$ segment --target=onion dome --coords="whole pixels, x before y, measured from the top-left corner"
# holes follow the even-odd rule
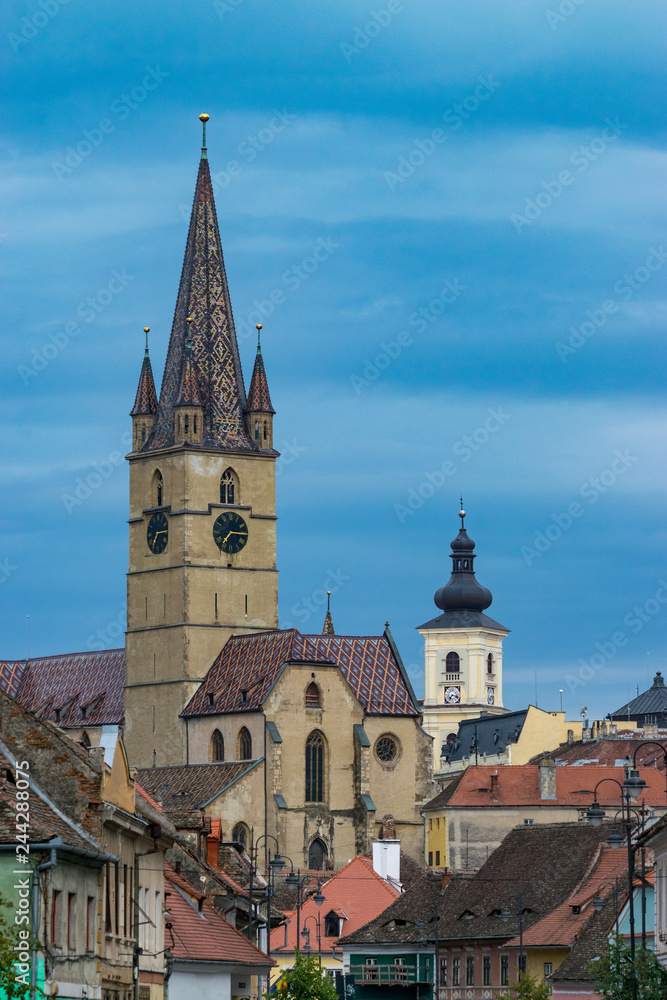
[[[492,593],[476,580],[473,567],[475,542],[468,536],[464,526],[465,510],[461,509],[459,513],[461,520],[461,528],[456,538],[451,542],[452,574],[448,583],[437,591],[434,597],[435,605],[444,612],[461,610],[482,612],[492,604]]]

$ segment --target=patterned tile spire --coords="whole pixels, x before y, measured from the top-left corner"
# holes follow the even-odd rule
[[[202,406],[202,401],[198,381],[196,369],[193,358],[191,332],[192,317],[187,319],[188,333],[185,348],[185,352],[178,396],[175,405],[180,406]]]
[[[144,330],[146,337],[145,353],[140,375],[137,391],[133,408],[130,414],[131,416],[154,415],[157,409],[157,399],[148,346],[148,337],[149,329],[147,326]]]
[[[184,364],[186,317],[193,317],[192,360],[204,413],[201,445],[224,450],[258,450],[248,431],[245,419],[246,397],[231,307],[204,134],[202,150],[177,300],[155,423],[147,444],[148,449],[174,445],[174,408],[178,401]],[[201,116],[205,128],[207,116]]]
[[[327,610],[322,630],[322,635],[335,635],[334,626],[330,610],[330,600],[331,592],[327,590]]]
[[[261,350],[260,338],[262,325],[257,323],[258,338],[257,352],[248,395],[247,412],[262,412],[274,414],[275,412],[272,406]]]

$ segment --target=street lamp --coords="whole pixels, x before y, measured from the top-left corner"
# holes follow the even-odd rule
[[[506,903],[503,904],[503,910],[496,916],[506,924],[512,916],[518,917],[520,945],[519,952],[519,969],[520,973],[526,973],[526,966],[523,945],[523,915],[524,907],[522,893],[507,897],[510,900],[514,900],[517,904],[517,913],[513,914],[508,908]]]
[[[600,896],[600,891],[606,888],[612,888],[614,892],[615,912],[616,936],[618,939],[619,933],[619,902],[618,898],[619,882],[617,875],[614,882],[609,881],[601,884],[598,887],[595,898],[591,904],[597,913],[601,912],[605,905],[605,900]]]
[[[305,900],[303,896],[303,890],[306,883],[314,877],[311,873],[305,873],[303,877],[299,868],[295,873],[293,867],[284,880],[285,884],[297,888],[297,903],[296,907],[297,919],[297,925],[296,948],[298,951],[300,936],[300,910],[302,905]],[[319,908],[327,900],[318,884],[317,892],[311,898]]]
[[[319,964],[321,968],[322,961],[321,934],[321,924],[319,912],[317,915],[307,915],[304,921],[304,928],[300,935],[304,940],[304,950],[310,950],[310,932],[307,926],[309,920],[314,920],[317,930],[318,953]]]

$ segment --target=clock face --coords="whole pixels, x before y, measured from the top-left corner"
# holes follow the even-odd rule
[[[221,551],[232,554],[237,553],[245,546],[248,538],[248,528],[243,518],[237,512],[225,512],[218,516],[213,527],[213,538]]]
[[[456,687],[447,687],[445,691],[445,701],[449,704],[456,704],[460,702],[460,689]]]
[[[151,517],[148,523],[147,530],[147,543],[152,553],[157,554],[161,553],[165,550],[168,540],[168,522],[165,513],[155,513]]]
[[[489,705],[493,705],[495,700],[494,689],[492,688],[488,688],[487,693],[487,702]]]

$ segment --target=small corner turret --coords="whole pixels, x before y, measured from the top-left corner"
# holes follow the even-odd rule
[[[192,318],[188,317],[186,321],[187,325],[187,332],[179,390],[174,409],[174,440],[177,445],[185,442],[196,444],[201,442],[203,429],[204,409],[199,387],[196,369],[193,358],[191,332]]]
[[[137,391],[133,408],[130,414],[132,418],[132,451],[139,451],[146,444],[154,423],[157,409],[157,399],[148,346],[148,334],[151,328],[145,327],[144,331],[146,339],[144,359],[142,365]]]
[[[261,348],[261,324],[257,324],[258,337],[257,350],[249,391],[246,409],[246,416],[250,434],[257,447],[261,450],[271,450],[273,446],[273,418],[275,411],[272,406],[264,365]]]

